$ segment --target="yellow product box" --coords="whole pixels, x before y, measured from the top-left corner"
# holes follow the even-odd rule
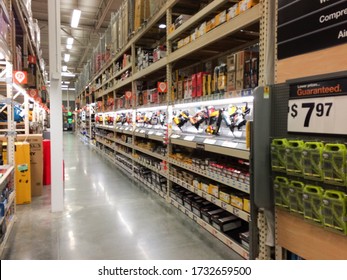
[[[228,10],[227,17],[227,21],[231,21],[230,20],[238,15],[239,15],[239,6],[240,5],[236,4],[234,5],[230,8]]]
[[[243,201],[243,210],[249,213],[250,213],[250,200],[248,198],[244,198]]]
[[[184,40],[182,39],[178,41],[177,46],[179,48],[183,47],[184,45]]]
[[[173,24],[172,23],[169,27],[168,32],[169,34],[175,31],[175,25]]]
[[[230,204],[231,197],[230,196],[230,192],[228,190],[224,189],[223,189],[219,191],[219,199],[228,204]]]
[[[221,24],[225,22],[226,22],[227,17],[226,15],[226,13],[227,15],[226,10],[223,11],[217,15],[215,17],[215,27],[216,27]]]
[[[210,194],[218,198],[219,196],[219,186],[217,185],[210,184],[209,187],[209,194]]]
[[[184,45],[186,45],[190,43],[190,36],[186,36],[188,37],[184,38]]]
[[[241,13],[254,6],[259,3],[259,0],[243,0],[239,2],[239,13]]]
[[[243,209],[243,200],[242,196],[233,194],[231,194],[230,197],[230,203],[231,205],[240,209]]]
[[[206,23],[205,32],[206,33],[212,30],[215,26],[215,18],[214,18],[210,20]]]
[[[207,193],[210,193],[210,186],[209,185],[205,183],[201,183],[201,190]]]

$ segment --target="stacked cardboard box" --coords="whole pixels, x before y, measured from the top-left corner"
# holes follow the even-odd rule
[[[43,151],[42,142],[43,138],[41,134],[32,134],[30,135],[17,135],[17,141],[20,142],[24,141],[24,140],[30,144],[30,154],[31,176],[31,196],[38,196],[42,195],[43,181]],[[7,141],[5,137],[0,137],[0,141],[4,143]],[[6,155],[4,153],[3,158],[6,159]]]

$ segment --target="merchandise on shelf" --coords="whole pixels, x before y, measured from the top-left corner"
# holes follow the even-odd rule
[[[291,175],[302,176],[302,172],[303,168],[302,163],[302,154],[304,145],[304,141],[300,140],[289,140],[288,143],[286,150],[286,171],[288,175]]]
[[[329,183],[339,185],[346,185],[346,146],[343,144],[335,144],[329,143],[325,145],[322,156],[323,160],[322,164],[323,172],[323,178],[325,183]]]
[[[322,169],[321,163],[322,165],[322,157],[324,146],[324,144],[320,142],[306,142],[302,152],[302,156],[303,174],[305,179],[322,180],[323,176]]]
[[[321,207],[322,209],[322,199],[324,191],[322,187],[310,185],[306,185],[304,188],[303,193],[304,216],[307,219],[312,220],[316,222],[321,223],[323,219],[322,214]]]
[[[275,202],[276,205],[281,206],[287,208],[289,207],[289,182],[288,178],[280,176],[277,176],[274,181]]]

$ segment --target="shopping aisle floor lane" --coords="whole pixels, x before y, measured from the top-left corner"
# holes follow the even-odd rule
[[[64,133],[65,187],[65,211],[61,213],[50,213],[50,188],[45,186],[44,195],[33,200],[32,204],[28,205],[18,206],[17,222],[2,259],[123,259],[127,260],[166,259],[239,259],[240,257],[221,243],[183,214],[168,204],[156,194],[140,184],[133,183],[129,178],[83,143],[71,133]]]

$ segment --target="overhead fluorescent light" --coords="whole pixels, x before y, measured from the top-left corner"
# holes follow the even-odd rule
[[[70,37],[67,39],[67,45],[72,45],[74,41],[74,38]]]
[[[78,26],[81,14],[81,10],[75,9],[73,11],[71,22],[71,27],[73,28],[77,28]]]
[[[61,83],[62,85],[66,85],[70,84],[70,81],[62,81]]]
[[[72,49],[72,45],[67,44],[66,47],[66,49],[70,49],[68,50]]]
[[[76,74],[68,72],[62,72],[61,75],[63,77],[75,77],[76,75]]]
[[[62,71],[65,72],[67,71],[67,66],[65,65],[63,66],[62,67]]]
[[[0,60],[4,60],[5,58],[4,54],[1,52],[0,53]]]
[[[166,25],[164,24],[160,24],[159,27],[161,29],[165,29],[166,27]]]
[[[64,57],[64,61],[67,62],[68,62],[70,58],[70,54],[65,54]]]

